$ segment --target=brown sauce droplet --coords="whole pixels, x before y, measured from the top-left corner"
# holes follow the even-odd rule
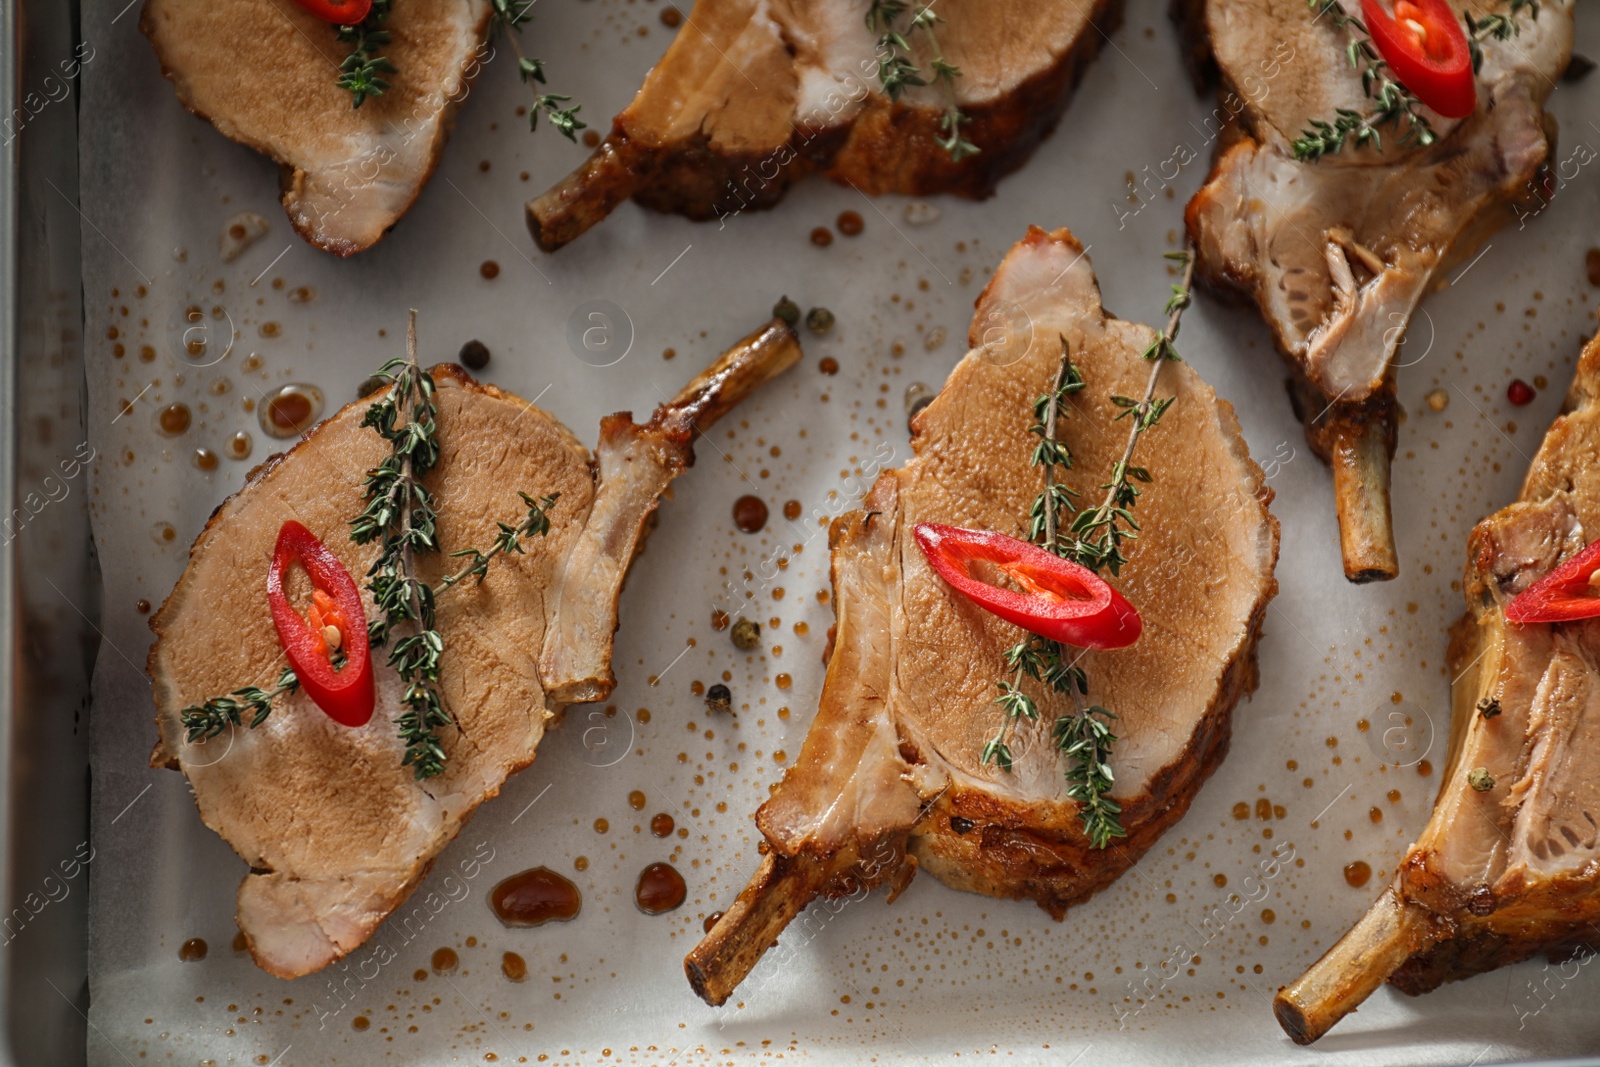
[[[1213,875],[1213,883],[1218,888],[1226,887],[1228,880],[1225,874],[1220,873]]]
[[[1255,814],[1257,819],[1264,820],[1270,820],[1273,814],[1272,805],[1268,798],[1262,797],[1257,800],[1255,807]]]
[[[180,960],[184,962],[197,962],[205,959],[208,951],[208,946],[205,940],[198,938],[192,938],[185,941],[180,948],[178,955]]]
[[[283,387],[271,396],[260,408],[259,421],[264,432],[276,438],[283,439],[298,436],[306,431],[320,416],[323,406],[323,393],[315,386],[292,384]]]
[[[169,436],[179,436],[190,428],[192,417],[189,407],[182,403],[174,403],[163,408],[160,412],[158,418],[158,424],[161,432]]]
[[[274,338],[280,335],[282,331],[280,325],[275,322],[268,321],[262,324],[259,328],[260,335],[265,338]]]
[[[1248,819],[1250,815],[1250,805],[1246,802],[1241,801],[1235,804],[1232,809],[1233,818],[1240,820]]]
[[[669,837],[675,828],[675,822],[672,816],[666,813],[660,813],[652,817],[650,824],[650,828],[653,835],[660,838]]]
[[[217,454],[207,447],[201,447],[195,450],[194,457],[195,466],[202,471],[209,472],[216,469],[219,461]]]
[[[580,855],[574,859],[574,868],[578,871],[584,871],[588,869],[589,865],[589,861],[588,857]]]
[[[768,516],[768,506],[758,497],[751,495],[744,495],[737,499],[733,507],[733,516],[736,527],[744,533],[757,533],[765,526]]]
[[[1371,868],[1365,861],[1354,861],[1343,868],[1344,880],[1352,887],[1359,888],[1365,885],[1371,877]]]
[[[838,361],[835,358],[831,357],[825,357],[818,362],[819,369],[823,374],[831,376],[837,374],[840,368]]]
[[[714,609],[711,618],[711,625],[714,631],[723,631],[727,629],[731,623],[730,616],[725,612],[719,609]]]
[[[832,244],[833,238],[832,231],[825,227],[820,226],[813,229],[810,234],[810,242],[819,247],[826,247]]]
[[[243,952],[247,951],[249,946],[247,937],[242,930],[236,933],[232,941],[232,947],[234,952]]]
[[[594,822],[593,826],[595,831],[600,834],[606,834],[609,830],[609,822],[604,818],[597,818]]]
[[[368,1030],[371,1024],[369,1019],[363,1015],[358,1015],[352,1019],[352,1028],[357,1031],[364,1031]]]
[[[1378,806],[1372,806],[1369,812],[1370,821],[1374,823],[1378,823],[1382,821],[1383,817],[1383,812]]]
[[[1430,761],[1425,759],[1420,761],[1417,767],[1419,775],[1426,777],[1431,776],[1433,768]]]
[[[687,895],[687,888],[684,880],[677,870],[668,864],[661,862],[649,864],[641,873],[636,886],[635,900],[639,909],[647,914],[656,915],[674,910],[683,904]]]
[[[149,345],[142,345],[139,350],[139,359],[143,362],[153,362],[156,357],[155,349]]]
[[[448,947],[441,947],[432,954],[431,961],[431,966],[434,973],[442,973],[455,970],[459,963],[459,957],[453,949]]]
[[[784,503],[782,511],[785,518],[791,521],[799,519],[802,509],[801,503],[797,500],[789,500]]]
[[[669,28],[675,28],[679,26],[682,18],[681,13],[676,7],[667,7],[661,11],[660,20],[663,25]]]
[[[419,968],[414,971],[413,976],[414,981],[421,983],[426,980],[428,976],[427,969]]]
[[[503,954],[501,967],[503,975],[509,980],[515,982],[522,982],[527,976],[527,964],[523,957],[516,953],[507,951]]]
[[[779,689],[787,690],[792,685],[792,679],[790,675],[786,673],[781,673],[776,676],[775,682]]]
[[[492,260],[486,260],[480,266],[480,273],[483,278],[492,280],[498,276],[500,268],[497,262]]]
[[[253,440],[247,432],[239,431],[230,438],[227,447],[228,454],[232,458],[241,460],[249,457],[253,450]]]
[[[141,599],[136,602],[135,608],[137,612],[142,615],[146,615],[151,611],[152,605],[147,599]],[[242,931],[235,939],[236,945],[243,936]]]
[[[709,933],[724,914],[722,911],[716,911],[706,916],[703,922],[703,932]]]
[[[568,922],[580,913],[582,901],[578,887],[568,879],[545,867],[538,867],[509,876],[491,890],[490,905],[497,918],[506,926],[538,926],[551,921]]]
[[[836,224],[838,231],[845,236],[857,236],[864,230],[864,224],[861,215],[853,210],[848,210],[843,212],[837,217]]]
[[[1392,789],[1387,792],[1386,796],[1390,803],[1397,803],[1401,800],[1402,794],[1398,789]]]
[[[1592,248],[1585,254],[1585,266],[1588,279],[1591,285],[1600,287],[1600,248]]]
[[[645,807],[647,800],[646,794],[638,790],[629,792],[628,799],[629,806],[636,811],[641,810]]]

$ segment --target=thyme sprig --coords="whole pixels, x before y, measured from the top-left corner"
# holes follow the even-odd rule
[[[543,61],[537,58],[531,59],[523,53],[519,35],[522,26],[532,20],[530,10],[533,0],[493,0],[491,37],[498,28],[504,27],[516,58],[520,78],[524,83],[547,84]],[[529,109],[530,130],[536,130],[541,113],[546,114],[550,124],[570,140],[575,142],[577,131],[587,128],[587,124],[576,117],[582,106],[562,107],[573,99],[570,95],[535,90],[533,104]]]
[[[1042,470],[1043,487],[1030,512],[1029,537],[1046,550],[1096,571],[1108,570],[1114,577],[1126,561],[1122,541],[1137,539],[1138,525],[1131,513],[1140,493],[1133,482],[1150,483],[1150,472],[1131,463],[1140,436],[1159,422],[1173,398],[1156,399],[1155,393],[1164,364],[1180,359],[1175,344],[1183,312],[1191,302],[1194,257],[1192,245],[1167,257],[1184,263],[1181,281],[1174,286],[1166,306],[1167,321],[1163,330],[1141,355],[1153,364],[1142,398],[1111,397],[1122,410],[1116,419],[1131,418],[1128,439],[1107,483],[1100,486],[1107,493],[1099,507],[1082,509],[1064,529],[1061,520],[1063,510],[1073,507],[1074,492],[1056,479],[1056,469],[1072,470],[1073,456],[1057,435],[1057,424],[1071,396],[1086,387],[1081,373],[1071,361],[1069,343],[1062,337],[1062,360],[1049,392],[1035,399],[1033,433],[1040,437],[1031,461]],[[1025,677],[1073,700],[1073,711],[1054,720],[1051,735],[1057,750],[1066,761],[1067,798],[1077,801],[1083,831],[1097,850],[1126,835],[1120,821],[1121,807],[1110,797],[1116,781],[1111,762],[1116,714],[1104,706],[1084,702],[1089,692],[1087,675],[1063,644],[1031,634],[1005,652],[1004,661],[1010,677],[998,683],[1002,723],[982,751],[982,764],[992,763],[1008,774],[1015,763],[1010,741],[1020,720],[1038,721],[1036,700],[1022,687]]]
[[[1149,484],[1152,479],[1147,469],[1132,464],[1133,453],[1142,434],[1157,424],[1174,398],[1157,399],[1154,393],[1165,363],[1181,359],[1175,345],[1182,314],[1191,301],[1195,257],[1192,247],[1166,254],[1167,259],[1184,264],[1180,283],[1173,285],[1165,309],[1168,319],[1163,331],[1143,350],[1142,357],[1153,364],[1143,396],[1139,400],[1113,394],[1111,401],[1122,409],[1115,420],[1131,419],[1127,441],[1109,481],[1099,487],[1107,493],[1099,508],[1081,510],[1070,528],[1075,541],[1073,560],[1098,573],[1103,567],[1116,577],[1127,560],[1122,550],[1123,540],[1137,540],[1139,527],[1131,512],[1141,492],[1134,483]]]
[[[866,17],[868,30],[879,34],[878,49],[881,55],[878,65],[878,75],[885,94],[897,102],[907,87],[929,85],[929,76],[940,91],[946,106],[938,124],[943,133],[935,139],[955,163],[981,151],[961,131],[971,120],[960,108],[956,98],[955,82],[961,75],[960,69],[948,61],[939,42],[936,26],[943,21],[933,10],[932,2],[916,6],[906,0],[871,0]],[[911,47],[907,33],[920,33],[926,42],[930,58],[927,74],[910,58]],[[908,10],[913,10],[904,32],[896,27]]]
[[[1518,14],[1525,10],[1529,12],[1530,18],[1537,20],[1540,12],[1540,0],[1511,0],[1506,12],[1486,15],[1480,19],[1474,19],[1470,12],[1463,12],[1466,28],[1466,34],[1474,73],[1480,72],[1484,56],[1481,43],[1486,40],[1505,41],[1520,34],[1520,27],[1516,20]]]
[[[292,668],[285,667],[275,685],[270,690],[256,686],[247,686],[233,691],[227,695],[182,709],[180,716],[190,744],[201,743],[219,735],[230,726],[246,725],[252,730],[267,721],[277,697],[297,691],[300,683]],[[247,724],[242,720],[247,713],[250,717]]]
[[[442,774],[446,757],[439,732],[453,723],[438,685],[444,642],[436,627],[434,589],[417,575],[417,556],[437,551],[437,515],[431,495],[421,480],[440,459],[434,381],[417,362],[414,309],[408,321],[406,358],[389,360],[377,374],[391,383],[385,393],[368,407],[361,425],[375,429],[390,445],[391,453],[366,475],[366,508],[351,524],[351,540],[360,545],[378,541],[382,550],[368,572],[368,585],[379,616],[369,621],[369,639],[374,648],[388,644],[396,627],[409,630],[391,646],[388,661],[405,686],[402,701],[405,709],[395,720],[406,749],[401,765],[412,767],[418,781]]]
[[[388,662],[404,682],[403,711],[395,721],[407,749],[401,765],[413,767],[417,780],[442,774],[446,758],[439,732],[453,723],[439,686],[444,641],[436,626],[437,595],[472,576],[481,582],[495,556],[524,553],[524,539],[549,534],[548,512],[560,495],[552,494],[536,499],[525,493],[518,494],[529,511],[518,524],[498,523],[499,532],[488,552],[470,547],[450,554],[469,562],[434,586],[417,576],[417,556],[439,551],[436,508],[422,480],[440,458],[434,379],[417,363],[416,314],[413,309],[408,320],[406,357],[389,360],[377,374],[391,384],[369,407],[361,425],[375,429],[391,445],[391,453],[366,475],[366,508],[351,524],[351,540],[360,545],[380,541],[381,553],[368,572],[368,586],[379,615],[368,623],[369,640],[374,647],[387,646],[396,628],[408,629],[390,648]]]
[[[368,14],[359,24],[336,26],[336,37],[340,42],[352,45],[352,49],[340,66],[337,84],[351,93],[353,108],[359,108],[368,97],[380,96],[390,85],[383,75],[398,72],[390,60],[379,54],[379,50],[390,42],[390,33],[382,28],[390,13],[393,0],[373,0]]]
[[[1338,107],[1333,121],[1313,120],[1292,145],[1294,159],[1313,162],[1340,150],[1351,141],[1358,147],[1369,142],[1378,150],[1382,149],[1382,126],[1399,130],[1399,144],[1427,146],[1437,141],[1437,135],[1427,117],[1419,111],[1421,101],[1389,74],[1390,69],[1372,43],[1363,19],[1349,13],[1338,0],[1308,0],[1308,6],[1317,12],[1317,19],[1328,17],[1336,28],[1345,32],[1348,38],[1345,54],[1351,67],[1361,72],[1363,92],[1375,105],[1365,112]]]
[[[490,561],[498,555],[524,553],[522,541],[528,537],[548,535],[550,524],[547,512],[559,498],[560,493],[550,494],[537,499],[520,491],[519,496],[528,509],[526,518],[520,523],[513,525],[503,522],[497,522],[499,533],[489,551],[485,552],[475,548],[467,548],[451,553],[452,558],[470,558],[471,562],[456,572],[443,578],[439,584],[442,590],[474,576],[480,585],[487,573]]]

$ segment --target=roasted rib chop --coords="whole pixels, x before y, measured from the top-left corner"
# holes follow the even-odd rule
[[[403,0],[384,23],[392,38],[382,51],[398,70],[385,76],[390,89],[354,108],[350,93],[336,84],[340,66],[352,47],[337,41],[334,28],[288,0],[146,0],[140,23],[185,108],[213,123],[222,134],[265,154],[281,165],[282,203],[296,232],[316,247],[344,257],[373,245],[408,211],[436,166],[457,107],[489,53],[483,45],[492,5],[486,0]]]
[[[368,401],[352,403],[313,430],[287,454],[269,461],[213,515],[191,550],[189,566],[151,625],[158,636],[149,657],[161,737],[151,761],[185,771],[204,821],[228,841],[252,869],[239,888],[237,918],[259,966],[284,978],[311,973],[353,950],[413,890],[479,803],[495,796],[508,776],[530,763],[547,724],[568,702],[601,699],[613,688],[610,660],[621,583],[662,491],[693,459],[693,440],[748,393],[795,362],[801,354],[793,330],[776,320],[734,347],[642,426],[625,413],[605,418],[596,459],[551,415],[495,387],[479,385],[453,364],[436,369],[442,458],[425,482],[440,502],[440,556],[421,557],[419,568],[430,582],[460,565],[448,552],[493,543],[497,522],[518,515],[518,492],[558,493],[548,537],[528,540],[525,553],[496,559],[482,585],[462,584],[438,597],[438,628],[448,643],[440,686],[459,727],[445,730],[446,771],[438,778],[415,782],[394,723],[402,687],[393,669],[377,665],[378,710],[359,730],[337,726],[301,693],[281,699],[265,725],[188,744],[180,709],[245,685],[276,679],[284,659],[263,592],[266,569],[281,522],[294,517],[320,536],[356,578],[366,574],[379,549],[348,540],[348,521],[362,510],[364,473],[387,454],[389,445],[361,423]]]
[[[1451,630],[1452,720],[1450,756],[1430,820],[1371,911],[1297,981],[1278,993],[1276,1017],[1295,1041],[1309,1044],[1358,1006],[1386,979],[1411,995],[1544,952],[1556,957],[1580,948],[1600,949],[1600,780],[1594,771],[1600,753],[1600,624],[1593,620],[1564,624],[1508,624],[1503,611],[1509,601],[1600,534],[1600,343],[1600,338],[1586,346],[1563,414],[1552,426],[1531,465],[1518,500],[1478,524],[1470,534],[1463,588],[1468,612]],[[1493,786],[1480,792],[1467,779],[1479,767],[1492,776]],[[1488,717],[1478,711],[1480,702],[1493,700],[1499,711]]]
[[[1333,466],[1345,573],[1351,581],[1389,580],[1398,573],[1388,501],[1389,469],[1395,446],[1394,374],[1406,327],[1427,290],[1452,261],[1471,255],[1492,230],[1518,217],[1511,204],[1538,199],[1538,178],[1552,151],[1553,125],[1542,106],[1571,55],[1573,0],[1540,3],[1538,19],[1519,13],[1519,36],[1485,44],[1477,113],[1457,123],[1425,110],[1441,139],[1431,147],[1402,146],[1397,131],[1383,128],[1383,150],[1346,148],[1317,162],[1296,162],[1289,146],[1314,119],[1331,119],[1336,108],[1369,109],[1358,75],[1344,59],[1345,33],[1300,3],[1275,0],[1179,0],[1175,7],[1193,37],[1206,39],[1222,78],[1225,113],[1236,114],[1209,179],[1187,207],[1188,229],[1198,245],[1200,277],[1255,302],[1294,372],[1294,399],[1312,449]],[[1452,0],[1452,7],[1481,14],[1480,5]],[[1263,40],[1275,41],[1276,52],[1263,54]]]
[[[880,476],[860,510],[839,517],[831,532],[836,634],[818,711],[799,757],[755,818],[770,847],[753,879],[685,963],[692,986],[708,1003],[721,1004],[793,918],[819,893],[836,895],[888,880],[898,892],[920,866],[950,886],[995,896],[1034,900],[1055,917],[1115,879],[1177,819],[1228,748],[1231,709],[1255,684],[1255,648],[1267,602],[1274,593],[1278,531],[1260,469],[1250,458],[1233,413],[1185,363],[1167,366],[1160,391],[1177,399],[1139,451],[1155,480],[1138,504],[1143,534],[1116,584],[1142,612],[1145,633],[1129,650],[1084,655],[1092,696],[1119,714],[1114,762],[1127,839],[1095,851],[1082,832],[1048,730],[1070,703],[1039,691],[1040,720],[1021,735],[1013,774],[980,764],[980,753],[1000,718],[994,702],[1004,651],[1019,633],[956,594],[931,571],[910,533],[925,520],[1021,534],[1042,476],[1031,463],[1033,399],[1051,389],[1065,340],[1087,383],[1059,428],[1075,457],[1070,483],[1090,496],[1119,457],[1125,433],[1109,395],[1140,395],[1149,367],[1139,356],[1154,332],[1105,314],[1090,264],[1072,234],[1035,229],[1007,255],[978,302],[970,352],[914,424],[914,460]],[[992,331],[1006,321],[1025,324],[1019,332]]]
[[[961,69],[953,90],[970,123],[962,129],[979,152],[956,163],[936,141],[946,102],[936,86],[911,88],[895,103],[884,94],[878,77],[879,41],[863,20],[868,6],[855,0],[702,0],[684,14],[679,34],[588,162],[527,206],[528,226],[540,247],[551,252],[578,237],[630,196],[647,207],[704,220],[776,204],[791,183],[816,171],[868,193],[990,195],[999,179],[1020,167],[1059,120],[1084,69],[1119,20],[1122,0],[944,0],[937,5],[939,43],[947,60]],[[925,72],[931,68],[925,42],[912,32],[913,58]]]

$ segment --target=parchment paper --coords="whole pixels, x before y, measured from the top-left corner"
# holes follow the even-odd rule
[[[1303,444],[1268,336],[1254,317],[1203,294],[1184,320],[1181,351],[1237,410],[1253,452],[1269,472],[1283,529],[1280,586],[1260,649],[1261,689],[1237,710],[1232,752],[1183,820],[1123,879],[1056,924],[1034,906],[961,894],[923,877],[892,907],[880,895],[813,916],[787,964],[755,974],[728,1009],[709,1010],[687,988],[680,959],[758,863],[751,814],[799,746],[818,695],[828,609],[824,520],[847,507],[875,470],[908,456],[904,393],[915,382],[936,388],[961,353],[972,302],[999,258],[1030,224],[1069,225],[1088,247],[1109,307],[1126,318],[1159,320],[1183,206],[1210,161],[1209,103],[1189,88],[1163,0],[1135,0],[1056,132],[990,202],[876,200],[812,179],[774,210],[701,225],[628,206],[556,257],[537,252],[522,226],[522,203],[581,161],[585,149],[523,127],[524,86],[493,63],[467,100],[443,162],[413,211],[379,247],[346,262],[316,252],[291,233],[277,204],[275,167],[183,112],[124,0],[85,0],[81,154],[94,519],[106,590],[95,700],[90,1063],[569,1063],[922,1062],[956,1055],[1054,1063],[1487,1063],[1600,1049],[1594,969],[1522,964],[1409,1000],[1385,988],[1310,1052],[1290,1045],[1271,1017],[1269,997],[1341,935],[1376,895],[1430,810],[1448,727],[1445,629],[1463,610],[1457,586],[1470,524],[1512,498],[1597,318],[1583,254],[1599,240],[1600,168],[1575,164],[1547,211],[1503,232],[1427,304],[1408,341],[1394,491],[1402,577],[1358,589],[1341,578],[1329,474]],[[290,381],[319,385],[332,409],[402,343],[406,308],[417,307],[426,359],[448,359],[471,337],[494,353],[485,377],[553,410],[592,446],[602,413],[649,410],[787,295],[838,317],[827,338],[807,337],[804,364],[756,396],[699,448],[699,464],[681,479],[623,595],[614,716],[581,706],[444,854],[424,890],[448,901],[417,938],[379,931],[398,958],[368,978],[359,963],[288,983],[268,976],[230,947],[240,860],[200,822],[181,775],[146,766],[155,735],[144,661],[150,636],[137,602],[160,605],[207,515],[274,446],[242,404]],[[527,44],[602,130],[669,41],[658,3],[541,4]],[[494,881],[544,863],[582,886],[584,913],[568,925],[505,931],[484,903]],[[758,587],[758,617],[780,619],[753,667],[710,624],[726,580],[764,564],[777,577]],[[1554,92],[1562,161],[1600,141],[1599,77]],[[566,341],[573,316],[597,299],[616,306],[622,361],[604,368],[579,359]],[[636,872],[661,858],[688,878],[689,903],[666,917],[645,917],[630,902]],[[225,219],[258,211],[271,230],[231,265],[217,254]],[[1231,896],[1266,854],[1289,844],[1298,858],[1234,913]],[[806,236],[847,209],[865,217],[865,233],[818,249]],[[731,503],[754,491],[773,509],[761,535],[733,530]],[[728,671],[738,719],[710,716],[690,683],[716,683]],[[162,406],[182,400],[195,412],[187,434],[167,439],[154,428]],[[214,366],[182,355],[196,305]],[[1548,383],[1525,409],[1503,399],[1512,375]],[[415,977],[445,945],[461,954],[456,973]],[[1578,51],[1600,56],[1600,22],[1583,10]],[[241,429],[255,438],[250,461],[227,459],[226,441]],[[689,836],[656,840],[646,824],[666,811]],[[1358,859],[1372,866],[1371,882],[1352,889],[1341,870]],[[501,975],[505,951],[527,958],[526,982]],[[179,961],[189,938],[209,943],[203,962]],[[191,462],[196,446],[224,457],[210,473]],[[1451,400],[1436,414],[1423,397],[1438,388]]]

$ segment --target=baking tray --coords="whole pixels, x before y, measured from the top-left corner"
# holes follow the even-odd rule
[[[88,657],[76,631],[103,634],[93,681],[93,859],[5,961],[11,1039],[21,1062],[338,1063],[895,1062],[1002,1054],[1022,1062],[1486,1063],[1586,1055],[1600,1047],[1593,973],[1553,978],[1541,961],[1501,970],[1412,1001],[1386,989],[1311,1051],[1292,1047],[1271,1020],[1268,1000],[1359,916],[1427,816],[1448,721],[1443,630],[1462,610],[1456,583],[1469,525],[1510,498],[1597,320],[1583,266],[1600,200],[1595,167],[1577,164],[1545,212],[1500,234],[1427,303],[1409,340],[1395,494],[1402,578],[1358,589],[1341,580],[1328,474],[1302,444],[1266,333],[1252,317],[1203,296],[1184,321],[1183,352],[1238,411],[1284,522],[1280,586],[1261,648],[1262,688],[1236,712],[1234,750],[1179,825],[1115,885],[1055,924],[1032,906],[963,895],[922,878],[891,908],[879,896],[814,914],[722,1010],[707,1009],[686,988],[679,960],[757,864],[751,813],[802,738],[821,682],[827,517],[850,506],[875,471],[908,455],[903,397],[914,382],[936,387],[960,353],[973,297],[1027,224],[1070,225],[1088,247],[1111,309],[1156,320],[1169,282],[1162,264],[1210,149],[1209,104],[1188,91],[1162,3],[1135,0],[1054,136],[988,203],[877,201],[813,180],[774,210],[701,225],[629,207],[556,257],[537,254],[521,227],[521,202],[571,169],[583,150],[521,129],[515,74],[491,66],[466,103],[442,166],[409,218],[372,252],[337,262],[292,237],[275,203],[275,168],[181,111],[122,0],[85,3],[78,38],[63,7],[26,24],[44,69],[91,44],[78,84],[81,191],[62,143],[36,142],[56,188],[21,186],[14,219],[46,219],[68,232],[41,233],[7,314],[42,314],[59,292],[66,323],[77,324],[74,239],[81,236],[87,415],[80,415],[74,360],[18,376],[27,349],[8,348],[7,380],[14,422],[67,411],[39,461],[91,447],[88,498],[104,583],[83,567],[82,512],[66,505],[40,514],[60,529],[7,546],[11,641],[48,633],[48,698],[8,693],[8,886],[13,901],[81,841],[83,740],[74,713]],[[250,464],[199,470],[190,453],[251,431],[257,460],[271,449],[242,403],[286,382],[313,382],[337,405],[399,343],[407,306],[421,309],[425,358],[446,358],[473,336],[495,353],[486,378],[548,406],[589,443],[604,412],[649,409],[786,293],[836,312],[838,327],[700,446],[700,464],[680,481],[623,597],[614,713],[580,706],[443,856],[424,894],[467,857],[493,851],[481,875],[347,1003],[329,997],[346,970],[281,983],[229,947],[240,861],[199,822],[180,776],[148,768],[152,705],[140,668],[149,639],[140,603],[159,603],[182,568],[184,547]],[[527,37],[559,83],[601,121],[623,106],[669,37],[657,3],[596,0],[543,8]],[[566,870],[585,890],[585,912],[571,925],[502,931],[483,902],[493,880],[537,863]],[[746,568],[779,628],[758,660],[735,656],[709,619]],[[628,898],[639,867],[670,858],[689,879],[689,904],[665,918],[638,915]],[[1600,141],[1600,78],[1557,91],[1561,159]],[[1271,848],[1291,843],[1298,859],[1202,945],[1195,932]],[[731,530],[731,502],[746,491],[803,513],[752,538]],[[240,209],[260,212],[272,230],[233,265],[215,253],[222,223]],[[566,337],[603,300],[624,359],[598,359]],[[690,687],[728,672],[739,717],[713,720]],[[847,209],[865,216],[866,234],[817,249],[806,236]],[[161,438],[154,413],[178,401],[197,412],[187,437]],[[1532,406],[1512,412],[1501,398],[1510,376],[1547,380]],[[668,811],[690,835],[661,843],[634,826]],[[45,327],[36,352],[75,356],[78,331]],[[214,363],[184,362],[196,306]],[[31,445],[22,432],[7,474],[14,499]],[[1580,13],[1579,51],[1600,54],[1600,26]],[[432,974],[428,959],[441,946],[461,954],[456,972]],[[1356,859],[1371,863],[1372,882],[1352,889],[1340,872]],[[527,982],[501,976],[501,951],[528,959]],[[83,986],[83,878],[88,878],[90,981]],[[195,937],[210,945],[204,961],[181,962],[179,947]],[[1452,398],[1438,414],[1423,401],[1436,388]],[[1181,143],[1200,160],[1172,171]]]
[[[3,916],[0,920],[0,1000],[4,1013],[3,1063],[34,1064],[83,1062],[85,1052],[87,910],[88,786],[88,678],[98,645],[99,581],[92,564],[87,513],[88,448],[85,422],[80,264],[78,258],[76,81],[57,64],[71,55],[76,36],[76,9],[66,4],[28,4],[26,16],[13,0],[0,0],[5,45],[0,54],[0,153],[4,159],[0,217],[0,271],[5,287],[0,303],[0,562],[0,741],[6,748],[0,763]]]

